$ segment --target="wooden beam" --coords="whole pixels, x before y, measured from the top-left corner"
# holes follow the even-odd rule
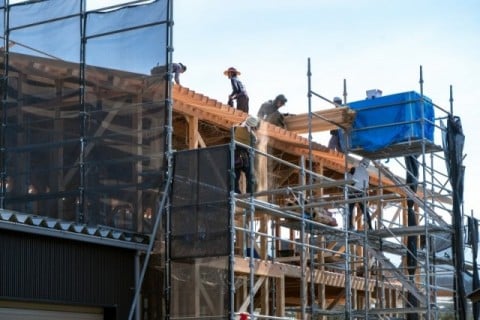
[[[285,316],[285,278],[283,277],[279,277],[281,278],[276,279],[276,300],[277,304],[276,309],[276,316],[282,317]]]
[[[265,280],[265,277],[259,277],[254,286],[252,289],[253,291],[253,295],[255,295],[258,291],[261,286]],[[242,312],[246,312],[248,307],[250,303],[250,299],[251,298],[247,297],[242,304],[238,309],[237,312],[242,313]]]
[[[194,116],[186,116],[186,118],[188,125],[188,148],[190,149],[194,149],[198,148],[198,141],[197,137],[199,137],[198,128],[198,118]]]
[[[351,125],[355,117],[355,111],[347,107],[340,107],[338,108],[333,108],[325,110],[316,111],[312,113],[311,124],[312,132],[317,132],[338,129],[338,127],[349,128]],[[285,117],[285,122],[289,131],[295,132],[300,134],[309,132],[309,114],[307,113]]]
[[[255,259],[254,264],[255,275],[260,276],[265,276],[279,278],[285,277],[294,278],[302,278],[302,271],[300,266],[278,263],[274,263],[261,260]],[[314,283],[323,283],[328,286],[344,288],[345,283],[345,275],[339,273],[328,271],[323,271],[315,270],[313,279]],[[249,258],[236,257],[235,259],[234,266],[235,272],[249,274],[250,272]],[[351,277],[352,287],[358,290],[365,290],[365,279],[362,277],[354,276]],[[373,291],[376,285],[375,280],[369,280],[368,286],[368,290]],[[393,288],[400,287],[400,283],[389,283],[385,286]],[[308,282],[311,280],[310,272],[308,271],[305,276]]]

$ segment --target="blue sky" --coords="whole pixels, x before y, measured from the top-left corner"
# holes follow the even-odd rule
[[[366,0],[272,0],[250,1],[204,0],[174,0],[174,60],[186,64],[189,70],[182,76],[182,85],[225,103],[231,90],[229,82],[222,72],[232,65],[242,72],[240,78],[250,94],[250,113],[255,115],[261,103],[283,92],[289,100],[282,111],[290,113],[302,113],[308,110],[307,89],[307,59],[311,58],[312,78],[312,90],[328,98],[343,95],[343,79],[347,80],[347,101],[363,100],[367,89],[380,88],[385,95],[409,91],[420,92],[419,71],[423,66],[424,94],[443,108],[449,110],[450,85],[453,85],[454,113],[461,117],[466,138],[465,153],[466,176],[465,181],[465,213],[473,211],[480,218],[480,206],[476,198],[480,188],[476,182],[480,175],[480,143],[476,142],[480,129],[480,92],[477,79],[480,75],[480,2],[476,0],[451,1],[447,0],[396,1]],[[327,104],[318,99],[313,99],[313,111],[329,108]],[[327,144],[329,136],[317,135],[318,142]]]
[[[312,89],[317,93],[331,99],[335,96],[342,96],[344,78],[347,84],[347,101],[365,100],[365,90],[379,88],[386,95],[409,91],[419,91],[419,68],[423,65],[424,94],[445,109],[449,109],[450,84],[454,88],[454,114],[461,117],[466,138],[465,152],[465,214],[474,211],[476,217],[480,218],[480,203],[477,199],[480,187],[476,182],[480,175],[480,144],[477,140],[480,135],[480,90],[477,79],[480,75],[480,0],[474,0],[262,0],[172,0],[174,8],[173,55],[174,61],[186,64],[189,70],[181,76],[182,85],[225,103],[231,90],[230,83],[222,72],[232,65],[242,72],[240,78],[247,88],[250,98],[250,113],[255,115],[261,104],[281,93],[287,96],[288,102],[282,110],[289,113],[304,113],[308,111],[307,89],[307,59],[311,58],[312,76]],[[88,9],[129,2],[129,0],[87,0]],[[332,107],[318,99],[313,99],[313,111]],[[316,141],[326,145],[329,137],[327,133],[315,135]],[[13,3],[25,0],[10,0]]]
[[[444,109],[449,110],[450,85],[453,85],[453,113],[461,118],[466,139],[464,151],[466,171],[465,182],[465,214],[472,212],[480,219],[480,205],[477,199],[480,188],[476,181],[480,176],[480,143],[476,141],[480,135],[480,91],[477,79],[480,75],[480,0],[396,0],[248,0],[242,1],[220,0],[172,0],[174,12],[173,60],[188,65],[188,71],[181,76],[182,85],[225,103],[231,90],[230,83],[222,72],[232,65],[242,72],[240,77],[250,95],[250,113],[255,116],[261,104],[281,93],[289,99],[282,111],[294,114],[308,112],[307,59],[311,58],[312,88],[316,93],[331,99],[335,96],[342,96],[344,79],[347,86],[347,102],[365,99],[365,90],[379,88],[386,95],[409,91],[420,92],[419,69],[423,66],[424,94]],[[131,1],[127,0],[87,0],[88,10]],[[312,107],[313,111],[331,108],[324,101],[314,97]],[[328,133],[315,134],[315,141],[327,145],[329,137]],[[26,0],[10,0],[11,4]],[[434,143],[442,144],[437,137]]]

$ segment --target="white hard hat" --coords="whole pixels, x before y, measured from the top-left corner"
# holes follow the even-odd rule
[[[247,126],[252,127],[257,127],[259,122],[259,121],[256,117],[250,116],[246,119],[246,122],[245,122]]]
[[[366,158],[362,158],[361,162],[360,160],[360,165],[362,165],[367,168],[369,166],[370,162],[370,160]]]

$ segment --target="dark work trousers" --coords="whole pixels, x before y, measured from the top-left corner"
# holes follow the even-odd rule
[[[362,200],[357,202],[353,202],[348,204],[349,208],[348,218],[349,230],[353,230],[354,229],[354,225],[352,220],[353,218],[353,211],[356,204],[358,203],[363,215],[366,213],[367,221],[370,230],[374,229],[372,227],[370,214],[366,205],[365,207],[365,201]],[[350,193],[348,196],[349,199],[359,199],[365,196],[363,192],[356,192],[354,193]]]
[[[237,109],[247,113],[249,112],[249,98],[248,96],[244,94],[241,94],[236,97],[237,102]]]
[[[246,193],[253,193],[253,185],[251,172],[250,159],[249,154],[247,149],[237,146],[237,150],[235,152],[235,193],[241,194],[240,187],[240,179],[242,171],[245,175],[246,179]]]
[[[331,130],[330,132],[331,136],[329,141],[328,144],[328,148],[332,150],[335,150],[339,152],[344,152],[342,147],[340,139],[341,139],[340,135],[339,130]]]

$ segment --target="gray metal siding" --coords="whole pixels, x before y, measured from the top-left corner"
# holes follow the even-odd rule
[[[131,302],[134,285],[133,269],[135,251],[116,248],[23,233],[19,233],[3,230],[0,234],[0,297],[7,299],[24,300],[99,306],[117,306],[117,319],[125,319]]]

